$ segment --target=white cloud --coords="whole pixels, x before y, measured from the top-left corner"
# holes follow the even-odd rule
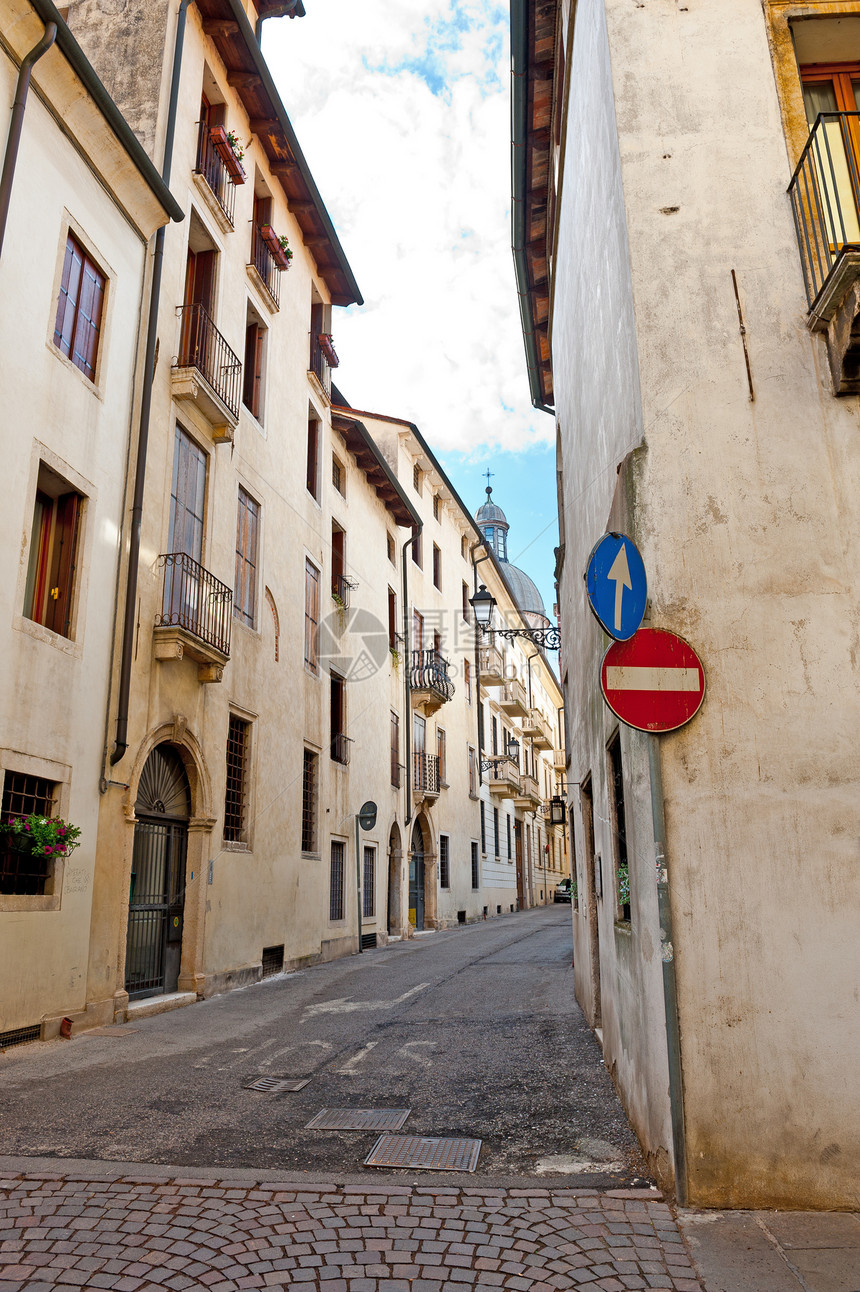
[[[509,58],[507,0],[315,0],[306,0],[307,17],[265,23],[264,49],[301,144],[365,299],[365,307],[337,315],[334,326],[341,363],[337,379],[351,403],[414,420],[434,447],[470,451],[480,446],[516,449],[553,438],[552,421],[530,407],[510,245]]]

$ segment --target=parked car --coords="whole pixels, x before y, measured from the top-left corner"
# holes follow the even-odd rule
[[[559,903],[571,903],[571,880],[568,876],[556,886],[554,894],[554,902]]]

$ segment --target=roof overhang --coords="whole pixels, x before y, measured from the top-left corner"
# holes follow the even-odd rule
[[[370,485],[375,488],[377,495],[398,525],[411,528],[422,523],[420,515],[411,503],[372,437],[362,422],[344,409],[333,407],[331,411],[332,427],[342,438],[348,451],[353,455],[359,468],[363,471]]]

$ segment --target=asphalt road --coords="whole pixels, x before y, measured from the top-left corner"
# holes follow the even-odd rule
[[[181,1010],[49,1043],[26,1046],[0,1054],[0,1154],[194,1166],[253,1167],[343,1180],[359,1176],[378,1133],[308,1130],[305,1124],[323,1108],[412,1108],[402,1135],[477,1137],[483,1141],[477,1175],[500,1185],[545,1174],[556,1181],[609,1188],[643,1183],[647,1177],[635,1141],[601,1060],[601,1052],[574,999],[570,909],[557,907],[533,910],[446,932],[431,934],[265,982]],[[311,1079],[298,1093],[266,1094],[245,1088],[258,1075]],[[387,1174],[416,1177],[414,1170]]]

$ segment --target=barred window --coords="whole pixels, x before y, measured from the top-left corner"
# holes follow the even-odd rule
[[[318,756],[312,751],[305,749],[303,757],[302,789],[301,852],[310,853],[317,851],[317,833],[316,829],[318,784]]]
[[[227,776],[226,783],[223,838],[228,842],[247,842],[247,768],[249,745],[250,723],[230,713],[229,720],[226,755]]]
[[[315,673],[319,673],[319,592],[320,572],[310,560],[306,558],[305,569],[305,623],[304,664]]]
[[[413,467],[413,487],[416,493],[421,493],[421,489],[422,473],[417,463]]]
[[[495,854],[498,859],[501,853],[500,842],[499,819],[499,811],[498,807],[493,807],[494,833],[494,840]]]
[[[331,845],[330,882],[330,921],[341,921],[344,917],[345,846],[344,842],[332,840]]]
[[[336,455],[332,455],[332,482],[333,486],[341,495],[345,495],[345,474],[343,465]]]
[[[450,871],[449,838],[447,835],[440,835],[440,842],[439,870],[440,878],[440,887],[447,890],[450,886]]]
[[[436,521],[441,523],[441,501],[440,497],[437,493],[433,498],[433,514]]]
[[[0,895],[44,895],[47,882],[52,872],[53,864],[51,857],[35,854],[27,850],[19,851],[7,836],[0,850]],[[57,787],[52,781],[39,777],[7,770],[5,774],[0,815],[3,820],[37,814],[50,818],[55,814]]]
[[[487,850],[486,845],[486,833],[485,810],[485,805],[483,801],[480,804],[480,818],[481,840],[481,852],[485,854]]]
[[[362,881],[363,893],[363,918],[372,918],[375,914],[376,851],[375,847],[365,846],[363,852],[363,877]]]
[[[478,845],[474,840],[471,844],[471,885],[473,890],[479,889],[479,868]]]

